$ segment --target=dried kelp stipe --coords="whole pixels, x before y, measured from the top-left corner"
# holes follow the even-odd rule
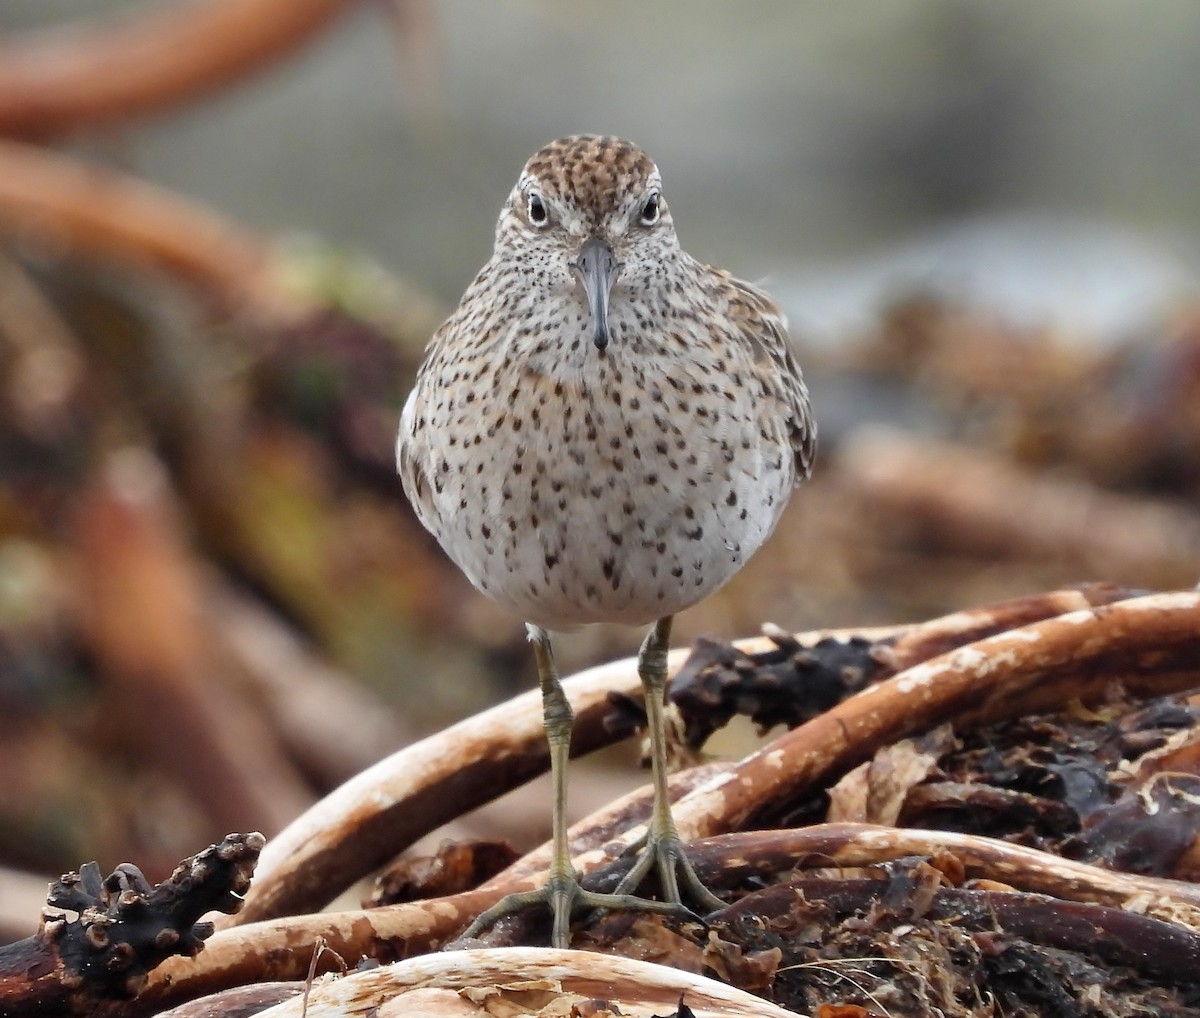
[[[214,930],[211,923],[198,921],[209,911],[235,912],[239,909],[264,840],[261,834],[229,835],[223,841],[180,863],[168,879],[152,887],[137,867],[126,862],[104,879],[96,863],[90,863],[52,883],[38,934],[0,950],[0,1014],[71,1012],[88,1013],[101,1001],[131,999],[146,985],[149,972],[171,955],[194,957]]]
[[[354,777],[295,820],[268,844],[245,909],[226,925],[236,925],[320,908],[359,878],[393,859],[397,852],[428,832],[544,771],[548,757],[541,719],[540,693],[535,689],[402,749]],[[614,688],[632,692],[639,683],[633,661],[619,661],[571,677],[564,682],[576,714],[572,747],[581,753],[614,740],[602,724],[609,710],[608,696]]]

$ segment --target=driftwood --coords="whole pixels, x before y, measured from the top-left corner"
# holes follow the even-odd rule
[[[1042,606],[1074,610],[996,634],[909,667],[808,722],[684,796],[676,804],[676,817],[686,837],[755,825],[898,738],[953,718],[957,724],[978,724],[1074,701],[1102,702],[1113,680],[1147,695],[1195,685],[1200,594],[1151,595],[1103,605],[1110,592],[1055,593]],[[810,859],[826,866],[861,866],[915,854],[954,859],[962,875],[1105,906],[1130,905],[1167,920],[1195,925],[1197,898],[1190,885],[1124,875],[969,836],[837,826],[770,833],[750,832],[693,846],[704,877],[719,889]],[[300,977],[318,943],[347,963],[363,954],[382,959],[430,949],[450,938],[473,914],[510,890],[535,884],[541,877],[519,865],[480,889],[433,901],[403,904],[359,912],[273,920],[224,931],[214,938],[211,953],[194,964],[169,963],[141,1003],[157,1007],[181,993],[206,992],[244,981]],[[332,830],[354,843],[360,836],[358,811],[368,807],[367,781],[359,792],[349,788],[325,804],[322,824],[311,818],[280,841],[280,859]],[[625,863],[612,857],[637,834],[575,857],[597,887],[611,886]],[[884,646],[897,646],[906,635],[913,645],[944,646],[932,633],[974,632],[962,618],[926,628],[924,644],[912,633],[886,638]],[[595,673],[569,682],[587,718],[598,696]],[[993,622],[1008,615],[1023,619],[1039,614],[1029,603],[987,610]],[[377,777],[424,772],[410,758],[381,766]],[[536,701],[529,697],[529,741],[538,742]],[[286,885],[283,866],[269,870],[263,888]],[[460,746],[489,745],[477,730],[472,741],[455,731],[453,741]],[[447,744],[435,744],[421,751],[435,759]],[[520,713],[510,705],[504,711],[518,730]]]
[[[271,727],[293,756],[333,787],[348,779],[411,738],[397,712],[348,675],[330,666],[275,614],[256,601],[223,586],[213,591],[208,601],[212,622],[211,635],[250,695],[261,705]],[[344,732],[354,732],[354,740],[344,739]]]
[[[1105,587],[1092,595],[1100,606],[1091,608],[1088,594],[1056,593],[1041,602],[1042,621],[982,639],[919,664],[917,647],[940,653],[950,642],[993,630],[1001,619],[1038,617],[1032,601],[981,611],[976,630],[962,613],[901,638],[894,633],[879,641],[878,655],[885,663],[894,645],[909,666],[884,683],[812,719],[683,799],[676,807],[676,819],[685,837],[704,837],[742,828],[759,815],[780,814],[817,782],[863,762],[883,744],[953,717],[969,723],[1046,708],[1076,698],[1102,697],[1115,675],[1147,693],[1188,687],[1198,677],[1188,656],[1200,645],[1200,594],[1155,595],[1104,607]],[[538,692],[532,691],[388,758],[340,788],[269,844],[245,909],[232,921],[245,923],[320,907],[404,846],[451,817],[532,777],[547,767]],[[564,684],[577,715],[574,751],[581,754],[612,740],[603,722],[611,692],[633,696],[639,687],[634,660],[626,660],[581,674]],[[800,646],[847,642],[854,634],[818,633],[795,637]],[[745,651],[778,652],[775,642],[764,637],[744,644]],[[575,861],[584,870],[605,860],[598,850]],[[676,652],[669,667],[677,671],[684,657]]]
[[[925,854],[957,878],[995,881],[1011,888],[1054,895],[1057,900],[1136,909],[1172,928],[1186,931],[1200,928],[1200,895],[1192,884],[1120,874],[987,839],[925,831],[906,831],[857,825],[828,825],[793,831],[749,832],[693,843],[689,849],[702,877],[719,892],[791,870],[800,861],[823,869],[874,865]],[[318,972],[342,971],[364,956],[385,961],[431,951],[445,944],[476,914],[509,890],[532,885],[535,881],[519,881],[441,899],[358,911],[294,917],[229,929],[214,935],[201,957],[185,962],[170,961],[159,968],[141,999],[108,1012],[121,1015],[153,1014],[176,1000],[221,991],[230,986],[263,981],[302,980],[314,964]],[[717,928],[747,913],[753,906],[736,906],[709,919]],[[589,884],[611,889],[627,865],[627,861]]]
[[[268,845],[240,924],[321,907],[355,880],[377,868],[405,846],[449,820],[547,770],[548,764],[539,694],[534,690],[392,755],[351,780],[299,818]],[[624,661],[587,671],[564,682],[576,714],[573,753],[586,753],[614,740],[604,727],[609,695],[614,689],[630,695],[641,686],[631,662]]]
[[[88,613],[85,623],[101,674],[106,677],[114,705],[109,723],[115,744],[139,747],[141,758],[167,773],[192,776],[206,812],[218,830],[259,826],[272,834],[312,801],[297,773],[258,714],[237,708],[238,696],[221,679],[203,611],[204,590],[197,582],[200,573],[180,537],[166,480],[157,461],[135,450],[114,455],[106,471],[84,496],[79,541],[81,584]]]

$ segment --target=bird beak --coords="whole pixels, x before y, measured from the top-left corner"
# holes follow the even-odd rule
[[[604,350],[609,340],[608,312],[610,292],[620,272],[621,266],[616,260],[608,243],[598,237],[591,237],[582,246],[575,262],[571,264],[571,270],[582,286],[587,300],[593,323],[593,342],[597,349]]]

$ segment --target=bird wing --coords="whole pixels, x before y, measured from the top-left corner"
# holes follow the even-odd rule
[[[795,482],[799,484],[810,476],[816,452],[816,426],[806,385],[800,368],[795,358],[785,316],[768,294],[747,282],[728,276],[728,282],[737,290],[739,310],[746,316],[743,325],[746,336],[755,347],[756,357],[769,359],[774,369],[764,376],[775,380],[776,390],[773,394],[785,409],[787,431],[793,455],[795,470]]]
[[[424,430],[421,426],[424,398],[419,374],[416,384],[407,399],[402,412],[396,447],[397,468],[403,488],[419,519],[426,528],[430,529],[434,514],[432,499],[432,489],[426,469],[423,439]]]

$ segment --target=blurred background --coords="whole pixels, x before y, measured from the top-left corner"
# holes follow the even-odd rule
[[[0,0],[0,868],[0,932],[32,928],[45,879],[90,859],[139,862],[152,877],[232,829],[275,831],[316,797],[390,750],[533,684],[521,625],[474,593],[412,519],[391,466],[394,426],[425,341],[488,255],[497,212],[528,154],[555,136],[582,131],[625,134],[657,159],[683,244],[692,254],[764,285],[784,304],[815,401],[822,441],[815,480],[797,495],[770,548],[721,593],[678,619],[678,637],[751,635],[766,619],[793,630],[900,622],[1091,579],[1153,589],[1193,585],[1200,576],[1200,136],[1195,119],[1200,8],[1189,0],[968,4],[950,0],[640,3],[295,0]],[[564,670],[635,651],[637,633],[600,627],[559,640]],[[603,780],[579,791],[576,814],[612,793]],[[507,829],[526,844],[542,832],[514,813]]]

